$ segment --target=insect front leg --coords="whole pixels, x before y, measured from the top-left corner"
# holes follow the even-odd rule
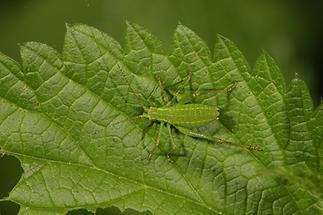
[[[155,151],[159,146],[160,144],[160,140],[162,129],[164,125],[164,123],[162,123],[159,125],[158,132],[155,145],[153,149],[152,150],[147,153],[149,153],[147,157],[148,160],[152,160],[151,159]]]
[[[147,127],[144,128],[142,134],[141,140],[142,142],[145,138],[146,134],[151,127],[153,126],[154,122],[152,121],[150,121]]]
[[[155,77],[161,90],[166,93],[166,95],[162,95],[162,99],[163,103],[167,103],[171,100],[169,100],[169,95],[173,95],[167,90],[166,90],[162,83],[160,76],[156,75]]]
[[[180,82],[180,86],[175,93],[174,97],[178,97],[179,96],[181,91],[184,90],[185,86],[191,82],[192,78],[192,74],[193,73],[189,72],[188,76],[183,80]]]
[[[171,96],[171,99],[168,98],[170,97],[163,97],[163,101],[165,105],[166,106],[168,107],[173,105],[182,100],[183,100],[182,97],[190,97],[190,95],[186,95],[182,96],[183,92],[187,86],[187,84],[191,82],[192,77],[192,73],[190,72],[187,77],[180,81],[174,84],[176,86],[177,90],[174,92],[165,88],[162,83],[161,78],[158,76],[156,76],[156,80],[157,80],[159,84],[161,89]],[[189,86],[190,86],[191,89],[191,83]],[[184,103],[186,102],[182,102],[180,103]]]

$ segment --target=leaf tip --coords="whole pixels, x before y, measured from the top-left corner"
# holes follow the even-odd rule
[[[73,25],[69,23],[65,23],[65,27],[67,30],[67,31],[73,27]]]
[[[86,28],[91,27],[86,25],[87,24],[77,23],[72,23],[74,24],[69,23],[65,23],[65,26],[67,30],[67,32],[70,31],[72,31],[83,28]]]
[[[305,85],[305,83],[301,78],[300,80],[299,75],[300,74],[296,73],[295,72],[294,77],[291,81],[290,84],[291,87],[301,85]]]
[[[269,62],[274,63],[276,64],[274,59],[265,49],[261,49],[261,53],[259,59],[264,59],[267,63]]]
[[[29,41],[28,42],[24,42],[18,43],[18,45],[20,52],[21,53],[30,46],[31,46],[33,42]]]
[[[267,58],[268,57],[270,57],[270,55],[265,49],[261,49],[261,55]]]
[[[46,46],[48,45],[39,42],[33,41],[26,41],[28,42],[19,43],[19,47],[21,50],[30,48],[38,46]]]
[[[217,34],[217,38],[216,36],[217,40],[227,40],[227,38],[221,34]]]
[[[181,31],[184,30],[188,30],[188,28],[180,21],[179,20],[176,28],[176,31],[180,31],[179,30]]]
[[[231,45],[235,46],[235,44],[230,40],[226,37],[220,34],[217,34],[216,39],[216,45],[221,44],[225,44],[227,47],[227,45]]]
[[[27,42],[21,42],[17,43],[17,44],[19,48],[23,46],[25,46],[23,45]]]
[[[132,30],[130,29],[135,30],[141,27],[137,24],[130,21],[126,20],[126,24],[127,30]]]
[[[132,23],[130,21],[126,20],[125,19],[125,23],[127,27],[131,27]]]
[[[297,80],[299,80],[299,74],[297,73],[294,74],[294,79]]]
[[[217,34],[216,39],[216,43],[222,43],[227,44],[225,43],[233,44],[233,42],[226,37],[220,34]]]

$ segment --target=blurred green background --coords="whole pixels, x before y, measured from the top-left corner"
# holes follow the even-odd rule
[[[17,44],[28,41],[39,41],[50,45],[58,50],[62,49],[65,30],[65,23],[82,23],[91,25],[107,33],[115,38],[123,45],[126,20],[142,25],[156,35],[167,45],[171,44],[172,36],[178,22],[182,23],[192,29],[206,41],[212,50],[217,34],[221,34],[235,42],[248,59],[249,63],[253,65],[262,48],[271,54],[276,60],[288,81],[297,73],[308,83],[314,103],[318,104],[323,94],[323,82],[322,78],[323,68],[323,1],[319,0],[315,1],[287,0],[283,1],[275,0],[229,0],[225,1],[211,0],[67,0],[0,0],[0,52],[5,54],[19,61],[19,50]],[[6,196],[18,180],[22,172],[19,162],[11,156],[3,156],[0,160],[0,198]],[[0,214],[16,214],[19,208],[14,203],[0,202]],[[105,210],[101,210],[97,214],[121,214],[115,207]],[[85,210],[69,214],[86,214]],[[125,214],[138,214],[129,209]]]

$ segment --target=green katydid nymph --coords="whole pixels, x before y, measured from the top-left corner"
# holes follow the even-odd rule
[[[151,106],[147,107],[143,105],[141,106],[144,111],[142,114],[129,118],[132,119],[137,119],[144,118],[148,119],[151,123],[158,122],[159,126],[155,146],[152,151],[149,152],[148,158],[150,159],[154,151],[159,147],[162,129],[166,126],[167,128],[171,145],[171,150],[166,154],[169,160],[172,153],[177,148],[173,138],[171,130],[173,128],[185,135],[195,138],[206,140],[213,143],[222,144],[227,144],[251,150],[260,150],[257,146],[243,145],[226,141],[221,138],[208,135],[195,130],[197,129],[206,126],[210,123],[219,120],[219,114],[220,116],[219,108],[215,106],[204,104],[193,103],[191,98],[201,96],[201,93],[195,92],[190,89],[193,93],[189,93],[190,98],[189,99],[185,96],[180,96],[188,83],[192,81],[192,73],[189,73],[187,77],[179,82],[182,85],[174,92],[164,88],[160,76],[154,76],[158,83],[157,85],[167,95],[171,96],[170,100],[167,96],[161,99],[163,103],[160,107],[156,106]],[[235,81],[230,85],[223,89],[211,90],[211,92],[216,92],[231,93],[238,85]],[[130,81],[126,77],[130,89],[132,85]],[[136,75],[131,73],[134,79]],[[151,92],[149,98],[153,92]]]

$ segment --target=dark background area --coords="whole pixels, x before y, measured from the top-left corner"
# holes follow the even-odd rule
[[[235,42],[253,66],[262,49],[266,50],[277,62],[288,82],[296,74],[306,81],[313,99],[316,105],[320,102],[323,92],[323,1],[319,0],[315,1],[287,0],[283,1],[275,0],[230,0],[226,1],[210,0],[70,0],[0,0],[0,51],[20,62],[18,43],[29,41],[36,41],[48,44],[61,51],[65,32],[65,23],[84,23],[95,27],[105,32],[123,44],[127,20],[144,26],[163,41],[165,45],[169,46],[172,40],[172,36],[179,21],[193,30],[204,39],[212,51],[217,34],[221,34]],[[20,178],[22,171],[18,160],[10,156],[1,156],[0,161],[0,198],[7,196],[10,191]],[[7,202],[0,202],[0,215],[16,214],[20,208],[15,204]],[[115,208],[98,210],[98,214],[121,214],[119,210]],[[75,211],[69,214],[87,214],[85,210]],[[130,209],[123,214],[138,214]]]

